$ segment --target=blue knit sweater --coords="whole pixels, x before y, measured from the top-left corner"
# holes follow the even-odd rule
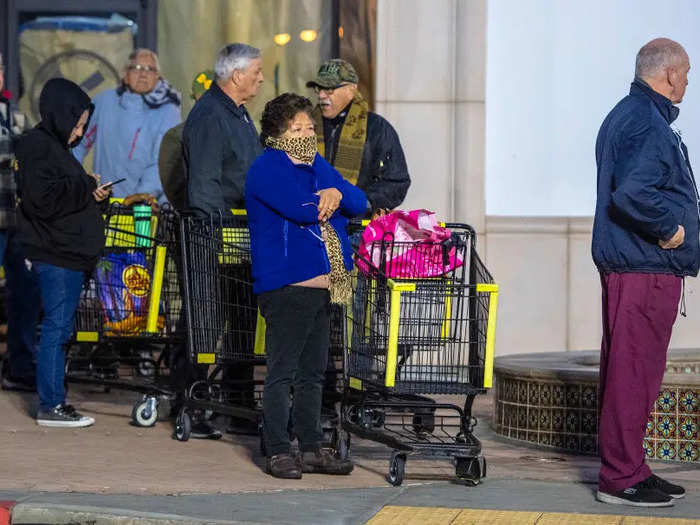
[[[343,196],[339,207],[329,221],[337,233],[342,246],[345,264],[348,270],[352,269],[352,251],[346,231],[348,219],[365,213],[367,205],[365,194],[360,189],[346,181],[324,158],[317,154],[312,165],[293,164],[286,153],[268,147],[254,162],[247,173],[245,198],[251,237],[253,287],[256,294],[277,289],[330,272],[329,261],[318,223],[318,208],[319,198],[314,192],[332,187],[338,189]]]

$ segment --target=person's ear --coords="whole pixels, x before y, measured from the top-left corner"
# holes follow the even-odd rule
[[[669,67],[667,70],[667,80],[670,85],[674,88],[678,84],[679,76],[677,68],[673,67]]]

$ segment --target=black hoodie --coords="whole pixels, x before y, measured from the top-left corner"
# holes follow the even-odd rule
[[[42,121],[38,125],[20,138],[16,147],[18,194],[19,199],[18,216],[19,236],[28,259],[76,270],[89,271],[94,267],[104,246],[104,222],[99,205],[91,195],[96,188],[96,181],[87,174],[80,163],[73,156],[70,149],[80,143],[80,138],[69,145],[68,140],[82,113],[87,109],[91,115],[94,108],[87,94],[77,85],[65,79],[52,79],[47,82],[40,95],[39,108]]]

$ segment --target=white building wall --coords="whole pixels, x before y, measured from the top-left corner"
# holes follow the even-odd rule
[[[501,288],[496,348],[498,355],[526,352],[592,349],[600,347],[600,282],[589,255],[595,185],[594,142],[599,123],[615,102],[625,94],[632,78],[635,52],[650,38],[666,34],[678,40],[700,61],[700,6],[693,0],[669,0],[662,8],[649,0],[627,0],[578,2],[545,0],[378,0],[376,109],[396,127],[405,150],[413,182],[403,208],[432,208],[444,219],[470,222],[479,234],[479,249]],[[700,297],[697,279],[686,280],[688,318],[678,320],[671,345],[675,347],[697,347],[700,340]],[[700,84],[694,91],[693,72],[679,122],[691,150],[700,153]]]

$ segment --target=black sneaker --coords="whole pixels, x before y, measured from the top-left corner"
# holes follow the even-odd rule
[[[91,417],[85,416],[76,411],[71,405],[60,404],[48,411],[39,409],[36,418],[37,424],[41,426],[54,427],[71,428],[86,427],[94,424],[95,420]]]
[[[596,497],[597,500],[605,503],[641,507],[662,507],[673,506],[674,502],[672,497],[658,489],[645,486],[646,479],[633,486],[617,492],[608,493],[598,490]]]
[[[1,389],[9,391],[36,392],[36,378],[16,378],[9,376],[3,375],[1,381]]]
[[[204,421],[200,421],[200,422],[193,424],[191,432],[190,437],[196,439],[206,439],[217,440],[222,438],[222,433],[218,430],[208,423]]]
[[[653,474],[641,483],[647,488],[656,489],[675,499],[683,498],[685,495],[685,489],[678,485],[673,484]]]

